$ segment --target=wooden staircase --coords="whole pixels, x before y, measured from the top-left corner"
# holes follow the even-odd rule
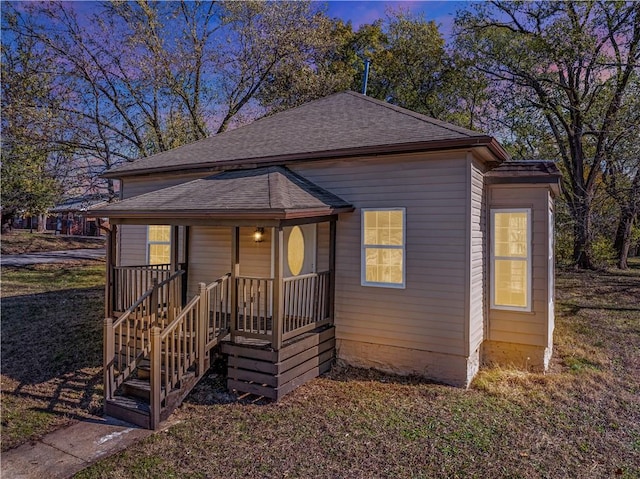
[[[115,319],[107,316],[104,332],[104,362],[105,414],[151,429],[157,429],[182,402],[210,367],[211,352],[215,347],[228,356],[228,389],[278,400],[289,392],[330,369],[335,355],[335,330],[330,317],[326,291],[328,286],[327,274],[315,274],[290,280],[283,289],[289,302],[278,305],[279,316],[270,312],[268,305],[270,279],[231,278],[230,273],[208,285],[201,283],[197,294],[182,308],[182,271],[178,271],[159,283],[152,278],[153,285]],[[306,302],[295,302],[298,296],[307,298]],[[294,288],[296,280],[302,284]]]

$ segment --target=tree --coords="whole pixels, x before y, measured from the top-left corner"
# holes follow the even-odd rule
[[[598,179],[602,174],[610,157],[606,148],[616,135],[615,128],[632,96],[630,85],[634,71],[638,68],[640,36],[640,4],[631,2],[496,2],[478,5],[471,11],[462,12],[457,19],[459,49],[493,82],[493,95],[503,108],[494,113],[504,118],[510,115],[522,124],[532,123],[542,128],[534,137],[545,139],[542,145],[537,142],[531,145],[542,149],[526,151],[526,157],[539,157],[541,152],[552,152],[563,170],[563,193],[574,223],[574,261],[578,267],[593,268],[591,247],[592,231],[592,205]]]
[[[50,148],[50,139],[55,136],[55,122],[49,113],[51,106],[56,102],[50,79],[44,72],[49,59],[45,53],[38,49],[33,39],[23,38],[17,40],[11,50],[3,42],[2,49],[2,145],[0,150],[2,179],[2,202],[3,216],[13,217],[18,214],[33,216],[43,215],[60,197],[60,177],[55,170],[53,160],[61,152]],[[16,19],[7,16],[4,20],[11,23]],[[44,221],[39,221],[39,228],[44,229]]]

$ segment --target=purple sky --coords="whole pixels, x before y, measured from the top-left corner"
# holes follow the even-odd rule
[[[329,0],[328,5],[328,16],[337,17],[346,21],[351,20],[354,28],[357,29],[361,24],[370,23],[379,18],[384,18],[386,10],[408,9],[411,13],[422,14],[428,20],[434,20],[445,37],[449,36],[456,10],[463,8],[470,3],[465,1],[360,1],[356,0],[346,1],[337,1]]]

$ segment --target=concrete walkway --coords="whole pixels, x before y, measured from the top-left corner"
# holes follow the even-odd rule
[[[102,458],[107,457],[124,449],[141,439],[153,434],[153,432],[112,418],[97,418],[80,421],[67,428],[58,430],[46,436],[39,441],[26,444],[3,453],[1,457],[0,474],[1,479],[66,479]],[[171,425],[167,422],[162,425],[163,429]]]
[[[34,253],[29,253],[13,255],[2,255],[0,259],[1,266],[23,266],[36,264],[61,263],[71,260],[97,260],[104,259],[106,254],[104,248],[98,248],[94,249],[80,249],[57,251]]]

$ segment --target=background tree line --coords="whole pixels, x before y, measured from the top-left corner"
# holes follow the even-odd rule
[[[618,267],[625,268],[627,255],[640,241],[638,218],[640,211],[640,4],[631,2],[495,2],[472,5],[457,13],[454,34],[447,41],[435,23],[401,11],[389,12],[387,17],[355,29],[348,23],[327,17],[323,4],[312,2],[113,2],[81,7],[71,3],[5,3],[2,14],[2,214],[15,210],[42,213],[65,192],[99,186],[114,195],[114,185],[97,177],[103,170],[218,133],[256,119],[347,88],[360,92],[365,58],[373,62],[367,94],[445,121],[496,135],[516,159],[554,159],[563,172],[563,191],[558,210],[560,254],[580,267],[595,267],[601,259],[616,255]]]

